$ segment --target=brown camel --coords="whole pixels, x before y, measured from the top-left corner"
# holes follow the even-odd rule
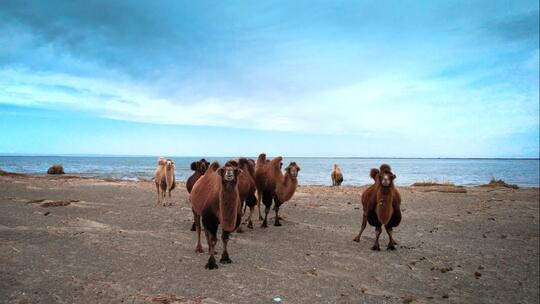
[[[291,199],[297,187],[297,178],[300,167],[292,161],[286,169],[285,175],[281,172],[282,160],[281,156],[276,157],[270,161],[266,160],[266,156],[264,153],[259,155],[256,166],[255,173],[255,180],[257,188],[258,198],[258,205],[262,201],[265,206],[265,216],[260,227],[267,228],[267,219],[273,199],[275,203],[274,208],[276,212],[276,216],[274,224],[276,226],[281,226],[279,215],[279,207],[285,202]],[[251,213],[249,219],[251,221]]]
[[[238,190],[238,176],[242,170],[232,166],[225,166],[215,170],[220,166],[216,161],[210,165],[207,171],[195,184],[190,195],[196,228],[197,234],[197,241],[196,252],[202,252],[202,248],[200,240],[201,222],[201,218],[205,229],[206,238],[209,248],[209,258],[205,268],[212,269],[218,268],[214,255],[217,241],[217,230],[220,223],[222,226],[222,231],[223,252],[219,263],[231,263],[227,249],[227,245],[230,234],[237,228],[240,222],[238,215],[238,209],[240,209],[240,198]]]
[[[401,213],[400,209],[401,199],[400,195],[393,182],[396,177],[392,172],[390,166],[384,164],[378,169],[374,168],[370,170],[370,175],[376,182],[366,189],[362,194],[363,215],[362,224],[359,234],[353,240],[359,242],[367,222],[376,228],[376,237],[375,242],[371,249],[380,251],[379,240],[383,224],[389,237],[389,242],[387,246],[387,250],[395,250],[396,243],[392,235],[392,229],[398,226],[401,221]]]

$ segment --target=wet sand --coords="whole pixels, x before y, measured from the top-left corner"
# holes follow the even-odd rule
[[[277,295],[286,303],[539,303],[539,190],[496,187],[477,187],[456,191],[434,187],[399,187],[402,196],[403,220],[394,233],[399,245],[397,251],[386,251],[387,236],[383,232],[380,252],[370,251],[374,238],[373,228],[368,226],[359,244],[351,241],[359,231],[361,214],[360,197],[363,187],[347,187],[301,186],[291,201],[282,208],[283,226],[263,229],[255,221],[255,229],[232,235],[229,253],[233,262],[211,271],[204,269],[208,255],[195,253],[195,233],[190,231],[192,216],[184,185],[179,183],[173,194],[174,207],[155,207],[155,186],[149,182],[127,182],[77,178],[37,177],[2,175],[0,179],[0,303],[271,303]]]

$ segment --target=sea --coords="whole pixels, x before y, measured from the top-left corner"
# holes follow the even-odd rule
[[[338,164],[342,169],[344,177],[343,185],[363,185],[372,183],[369,174],[370,168],[377,167],[384,163],[389,164],[396,175],[395,184],[402,186],[410,185],[415,182],[431,181],[440,182],[447,182],[465,186],[474,186],[488,183],[492,178],[501,179],[510,184],[516,184],[521,187],[539,187],[539,159],[460,159],[410,158],[323,158],[298,157],[283,159],[284,168],[289,162],[294,161],[301,167],[299,174],[299,184],[304,185],[331,185],[330,175],[334,164]],[[109,178],[135,181],[151,179],[157,163],[157,157],[147,156],[140,157],[130,156],[121,157],[117,156],[0,156],[0,169],[4,171],[37,175],[45,175],[48,168],[54,164],[62,164],[66,174],[88,177]],[[193,173],[190,169],[190,163],[202,157],[168,157],[174,160],[176,170],[175,174],[178,181],[184,181]],[[211,162],[216,161],[222,164],[232,158],[216,157],[204,157]]]

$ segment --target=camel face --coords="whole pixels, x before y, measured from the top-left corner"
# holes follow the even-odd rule
[[[217,172],[221,175],[222,179],[222,182],[227,183],[237,182],[238,173],[239,175],[241,171],[242,170],[235,167],[229,166],[226,166],[219,168]]]
[[[287,168],[286,169],[288,173],[289,173],[292,178],[296,179],[300,170],[300,168],[295,162],[291,162]]]
[[[379,180],[382,186],[387,187],[391,186],[393,184],[393,180],[394,180],[396,176],[390,172],[383,172],[379,174]]]
[[[174,167],[174,163],[173,161],[169,159],[169,160],[166,161],[165,165],[168,170],[169,170]]]

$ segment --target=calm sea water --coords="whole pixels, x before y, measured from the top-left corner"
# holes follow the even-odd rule
[[[289,161],[296,161],[301,168],[299,179],[301,185],[331,185],[330,173],[334,163],[340,164],[344,174],[344,185],[360,185],[372,183],[369,177],[369,168],[377,167],[382,163],[389,163],[397,176],[396,182],[399,185],[409,185],[417,181],[435,180],[440,182],[447,181],[462,185],[472,186],[486,183],[493,177],[524,187],[539,187],[539,168],[540,164],[538,159],[521,160],[517,159],[394,159],[338,158],[285,158],[283,162],[285,166]],[[130,180],[150,179],[156,166],[157,157],[91,157],[69,156],[0,156],[0,169],[12,172],[35,174],[45,174],[49,166],[56,163],[62,164],[67,174],[72,174],[91,177],[106,177]],[[200,158],[186,157],[171,157],[175,162],[177,180],[184,181],[193,173],[189,167],[191,162]],[[223,164],[227,158],[206,158],[210,161],[218,161]]]

